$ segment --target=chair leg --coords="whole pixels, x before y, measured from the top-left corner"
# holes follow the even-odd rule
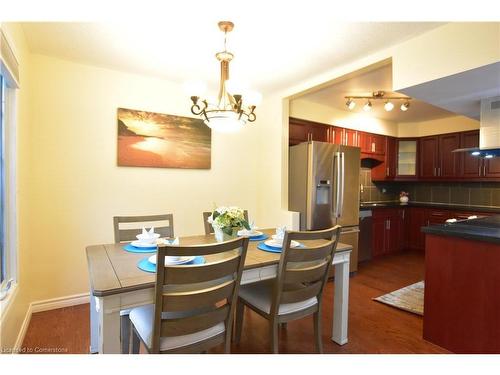
[[[244,309],[245,307],[243,303],[239,298],[237,302],[236,317],[235,337],[234,341],[237,345],[240,342],[241,338],[242,329],[243,323]]]
[[[321,333],[321,316],[320,311],[318,311],[313,314],[314,319],[314,329],[316,348],[317,352],[321,354],[323,351]]]
[[[138,335],[135,330],[136,329],[132,329],[132,354],[139,354],[140,350],[140,339]]]
[[[271,352],[276,355],[279,351],[278,344],[278,324],[276,321],[272,320],[270,321],[271,335]]]
[[[129,353],[130,339],[130,327],[131,323],[129,318],[129,314],[120,316],[121,336],[121,353],[123,354],[127,354]]]

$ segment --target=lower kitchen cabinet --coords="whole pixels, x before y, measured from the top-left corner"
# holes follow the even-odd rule
[[[375,257],[399,251],[405,247],[405,210],[397,208],[385,208],[374,210],[372,218],[372,256]]]

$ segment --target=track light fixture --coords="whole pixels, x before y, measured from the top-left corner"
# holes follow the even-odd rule
[[[385,100],[384,109],[387,111],[392,111],[394,107],[393,101],[401,100],[405,102],[400,106],[400,110],[404,112],[407,111],[410,105],[410,100],[413,99],[409,97],[395,96],[386,96],[386,93],[383,91],[374,91],[371,96],[346,96],[345,99],[347,99],[346,104],[349,110],[353,110],[356,105],[355,99],[360,99],[367,100],[366,104],[363,106],[363,110],[367,111],[371,110],[372,104],[372,100]]]

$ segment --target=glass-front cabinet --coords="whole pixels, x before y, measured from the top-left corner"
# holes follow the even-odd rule
[[[397,166],[396,173],[397,177],[402,178],[415,178],[417,175],[417,159],[418,139],[397,139]]]

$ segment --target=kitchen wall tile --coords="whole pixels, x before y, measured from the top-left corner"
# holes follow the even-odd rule
[[[455,204],[466,204],[464,205],[470,204],[469,194],[470,190],[469,188],[465,188],[459,185],[457,186],[453,185],[450,189],[450,203]]]
[[[486,189],[475,189],[470,191],[470,204],[473,205],[490,206],[492,201],[492,189],[484,188]]]
[[[449,203],[450,201],[450,187],[448,186],[433,186],[431,188],[431,192],[432,196],[431,198],[433,203]]]

